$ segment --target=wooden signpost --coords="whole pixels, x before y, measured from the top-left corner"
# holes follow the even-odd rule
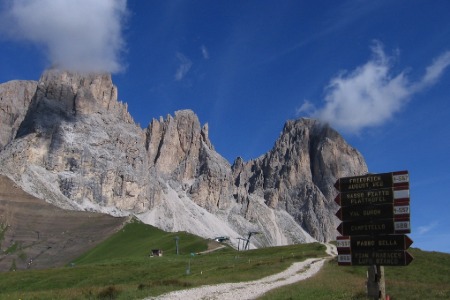
[[[343,236],[337,237],[338,264],[344,266],[369,266],[367,287],[368,296],[374,299],[385,299],[384,282],[384,271],[383,266],[405,266],[410,264],[414,258],[406,251],[413,242],[406,234],[411,232],[410,217],[409,171],[398,171],[389,173],[373,174],[341,178],[337,180],[334,186],[340,192],[334,200],[340,207],[336,215],[342,222],[336,230]]]
[[[407,251],[387,250],[376,250],[378,251],[368,250],[363,251],[361,250],[354,250],[347,254],[338,254],[338,264],[341,265],[366,266],[376,265],[385,266],[405,266],[410,264],[413,258]]]
[[[409,203],[410,199],[409,190],[409,186],[401,186],[403,187],[389,188],[384,188],[377,190],[358,191],[348,192],[342,192],[337,195],[334,201],[339,205],[343,207],[350,206],[357,206],[385,204],[394,204]]]
[[[360,191],[379,189],[385,188],[398,187],[409,187],[409,176],[408,171],[399,171],[395,172],[376,174],[369,174],[361,176],[345,177],[337,180],[334,186],[337,189],[341,192]]]
[[[369,249],[376,250],[407,250],[413,242],[407,235],[383,235],[379,236],[341,236],[337,237],[337,247],[338,251],[346,252],[350,252],[351,248],[356,249],[360,249],[365,250]]]
[[[409,208],[409,204],[400,204],[396,205],[392,204],[381,204],[377,205],[351,206],[341,207],[335,215],[341,220],[354,221],[358,220],[362,220],[391,219],[401,219],[404,215],[404,217],[408,217],[410,212]]]
[[[337,229],[340,234],[344,235],[369,235],[392,234],[399,234],[410,233],[410,222],[409,217],[404,219],[375,219],[352,221],[345,221],[339,225]]]

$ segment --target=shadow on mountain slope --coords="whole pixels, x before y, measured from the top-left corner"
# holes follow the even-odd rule
[[[122,228],[127,221],[124,217],[120,218],[97,213],[63,210],[30,195],[25,192],[6,176],[0,176],[0,271],[14,270],[31,268],[38,269],[62,266],[104,240],[112,234]]]

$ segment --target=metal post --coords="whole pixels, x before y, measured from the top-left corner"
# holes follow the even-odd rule
[[[176,247],[176,254],[179,255],[179,244],[178,246],[179,237],[177,236],[173,239],[175,239]]]
[[[190,260],[189,258],[188,265],[188,266],[186,270],[186,275],[190,275],[190,269],[191,271],[190,266]]]

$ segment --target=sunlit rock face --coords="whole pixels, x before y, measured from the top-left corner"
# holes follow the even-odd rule
[[[37,81],[25,81],[15,80],[0,85],[0,150],[14,139],[15,135],[27,112],[31,101],[36,91],[37,85]]]
[[[262,246],[309,242],[314,240],[327,241],[335,238],[336,221],[334,215],[337,208],[333,201],[336,194],[333,185],[338,177],[367,173],[367,167],[361,155],[344,141],[338,133],[328,126],[311,119],[287,121],[272,150],[259,158],[246,162],[238,157],[232,165],[216,152],[208,136],[208,124],[202,125],[193,111],[183,110],[163,118],[153,119],[145,130],[136,124],[128,112],[127,105],[117,100],[118,92],[108,74],[80,74],[50,69],[42,75],[39,81],[14,81],[0,85],[0,124],[0,159],[1,173],[8,176],[28,192],[57,206],[65,209],[98,211],[114,215],[134,214],[145,222],[169,231],[184,230],[207,237],[228,235],[236,242],[238,237],[246,237],[250,230],[262,233],[251,238],[253,246]]]
[[[235,195],[239,201],[246,202],[249,194],[254,194],[264,199],[265,204],[272,208],[285,210],[309,233],[318,240],[325,241],[334,239],[336,234],[335,229],[337,220],[333,217],[336,210],[334,199],[336,192],[333,186],[337,178],[347,176],[367,173],[367,168],[363,158],[360,153],[346,143],[338,133],[327,125],[311,119],[302,119],[286,122],[282,132],[271,151],[255,160],[244,163],[240,160],[236,161],[233,167],[233,174],[237,182]]]

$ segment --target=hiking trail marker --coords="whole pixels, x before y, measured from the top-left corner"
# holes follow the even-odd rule
[[[335,201],[340,207],[336,215],[342,222],[336,230],[343,236],[337,237],[338,265],[345,266],[369,266],[367,286],[368,296],[374,299],[384,299],[385,295],[384,270],[383,266],[406,266],[412,262],[413,257],[406,251],[413,242],[406,234],[411,232],[410,219],[410,205],[409,174],[407,170],[394,172],[339,178],[334,186],[340,193],[336,196]]]

